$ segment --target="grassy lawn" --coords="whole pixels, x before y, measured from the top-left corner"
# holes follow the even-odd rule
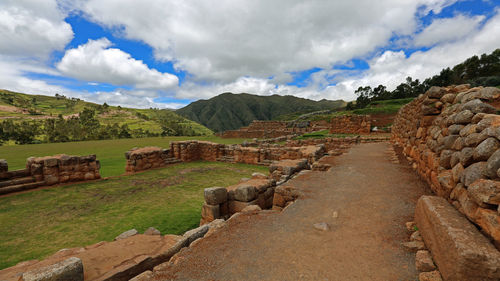
[[[203,198],[203,189],[212,186],[228,186],[236,183],[243,177],[248,177],[254,172],[267,172],[267,167],[239,164],[231,164],[215,162],[192,162],[179,164],[130,176],[117,177],[101,181],[49,188],[0,198],[0,232],[2,236],[0,244],[0,269],[14,265],[21,261],[32,259],[40,259],[52,254],[60,249],[90,245],[102,241],[110,241],[122,232],[134,228],[141,232],[152,226],[158,229],[164,234],[180,234],[187,230],[198,226]]]
[[[101,163],[101,175],[104,177],[120,175],[124,173],[125,165],[125,158],[124,153],[134,147],[155,146],[168,148],[171,141],[187,140],[192,139],[203,140],[227,144],[243,143],[243,139],[225,139],[214,136],[209,136],[203,137],[199,136],[197,137],[162,137],[146,138],[126,139],[106,140],[62,143],[55,143],[7,146],[0,146],[0,159],[6,159],[9,165],[9,170],[21,169],[25,167],[26,159],[32,156],[47,156],[59,154],[82,155],[96,154]]]
[[[336,138],[343,138],[357,136],[356,134],[331,134],[330,135],[329,130],[321,130],[323,131],[319,131],[308,133],[306,133],[300,136],[294,138],[294,139],[299,140],[309,139],[314,138],[325,138],[329,137]]]

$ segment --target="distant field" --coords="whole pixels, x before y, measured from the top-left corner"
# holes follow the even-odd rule
[[[161,137],[147,138],[125,139],[107,140],[60,143],[34,144],[28,145],[0,146],[0,159],[6,159],[9,165],[9,170],[20,169],[24,168],[27,158],[33,156],[47,156],[59,154],[78,155],[83,155],[96,154],[101,163],[101,176],[106,177],[120,175],[125,172],[125,158],[124,153],[134,147],[157,146],[165,148],[169,147],[170,141],[176,141],[193,139],[209,141],[227,144],[233,144],[242,143],[244,139],[225,139],[213,136],[199,137]]]
[[[48,188],[0,198],[0,231],[2,238],[0,242],[0,269],[14,265],[19,262],[31,259],[40,259],[52,254],[61,249],[89,245],[102,241],[110,241],[122,232],[134,228],[141,232],[152,226],[160,230],[162,234],[180,234],[191,228],[198,226],[203,202],[203,189],[212,186],[228,186],[236,183],[243,177],[250,177],[253,172],[267,172],[268,167],[240,164],[232,164],[216,162],[189,162],[175,165],[160,169],[152,170],[130,176],[123,176],[95,182]]]

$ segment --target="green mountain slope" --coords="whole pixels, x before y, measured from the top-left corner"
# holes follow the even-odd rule
[[[102,130],[109,130],[112,126],[119,127],[125,126],[129,132],[131,137],[141,137],[163,135],[210,135],[214,133],[204,126],[183,117],[177,114],[172,110],[123,108],[119,106],[114,106],[102,105],[60,95],[54,97],[39,95],[31,95],[4,90],[0,90],[0,125],[4,122],[12,122],[16,124],[26,121],[40,129],[35,138],[39,141],[53,141],[44,139],[46,134],[47,119],[58,119],[71,120],[71,118],[78,118],[84,110],[88,110],[92,111]],[[114,138],[116,137],[103,135],[95,137],[101,139]],[[2,132],[1,125],[0,128],[0,136]]]
[[[281,96],[277,95],[269,96],[260,96],[242,93],[242,94],[224,93],[208,100],[200,100],[192,103],[187,106],[175,111],[180,115],[203,125],[211,129],[216,132],[235,129],[248,125],[254,120],[272,120],[279,116],[292,113],[304,113],[322,110],[331,110],[340,108],[345,106],[345,102],[341,100],[334,101],[326,100],[317,101],[291,96]]]

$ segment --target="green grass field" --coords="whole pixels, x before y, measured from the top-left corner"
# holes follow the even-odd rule
[[[208,136],[204,137],[162,137],[146,138],[126,139],[106,140],[75,142],[39,144],[4,146],[0,146],[0,159],[6,159],[9,165],[9,170],[21,169],[25,167],[26,159],[32,156],[49,156],[58,154],[79,155],[83,155],[96,154],[101,163],[101,175],[105,177],[121,175],[125,172],[125,158],[124,153],[134,147],[155,146],[168,148],[171,141],[195,139],[227,144],[231,144],[242,143],[244,139],[225,139],[214,136]]]
[[[102,241],[110,241],[122,232],[134,228],[141,232],[152,226],[159,230],[164,234],[179,234],[198,226],[203,202],[203,189],[212,186],[226,186],[235,184],[243,177],[249,177],[254,172],[267,172],[267,167],[239,164],[231,164],[216,162],[192,162],[179,164],[156,170],[152,170],[129,176],[116,177],[101,181],[48,188],[0,198],[0,232],[2,236],[0,244],[0,269],[14,265],[20,261],[43,258],[54,253],[60,249],[90,245]]]

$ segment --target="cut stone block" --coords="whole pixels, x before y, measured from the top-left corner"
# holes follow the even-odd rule
[[[500,280],[500,253],[487,238],[483,235],[462,215],[443,198],[434,196],[422,196],[417,203],[415,217],[417,225],[425,243],[432,253],[435,262],[445,280],[452,280],[487,281]]]
[[[69,281],[67,280],[76,281],[84,281],[83,265],[82,261],[78,258],[72,257],[61,262],[45,267],[37,269],[23,273],[21,281]]]
[[[213,187],[209,188],[205,188],[204,191],[205,202],[208,204],[213,205],[217,205],[223,203],[227,201],[227,192],[226,188],[222,187]]]

